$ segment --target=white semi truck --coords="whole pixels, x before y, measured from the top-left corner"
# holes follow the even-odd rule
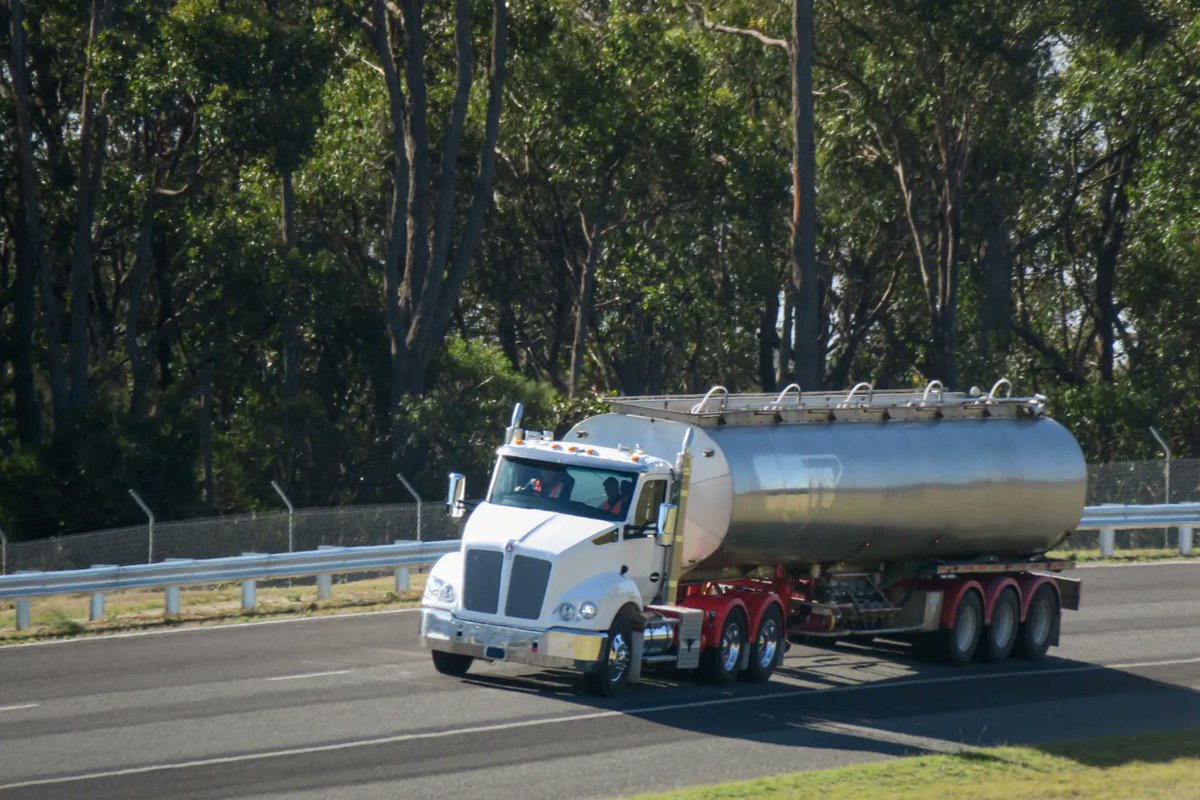
[[[421,639],[440,672],[462,676],[477,659],[580,670],[592,691],[615,696],[652,664],[695,670],[712,683],[768,679],[782,659],[788,637],[904,636],[953,665],[1018,656],[1036,660],[1057,642],[1061,609],[1079,607],[1079,582],[1058,574],[1073,564],[1044,556],[1076,526],[1083,510],[1086,474],[1082,453],[1070,432],[1044,415],[1044,396],[1014,397],[1003,379],[988,392],[950,393],[933,381],[922,391],[875,391],[864,383],[843,394],[803,393],[793,385],[777,395],[731,394],[716,386],[704,396],[627,397],[610,400],[611,412],[584,419],[561,439],[522,430],[520,404],[515,410],[486,493],[466,520],[461,549],[440,559],[428,575],[421,611]],[[458,516],[467,508],[463,476],[451,474],[448,504]]]

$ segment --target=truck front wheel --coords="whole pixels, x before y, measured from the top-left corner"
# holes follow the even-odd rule
[[[742,652],[746,644],[746,617],[740,609],[733,609],[726,618],[720,636],[715,646],[702,653],[700,665],[701,673],[707,682],[717,685],[728,685],[736,679],[740,669]]]
[[[450,676],[459,677],[467,673],[474,659],[470,656],[436,650],[432,650],[432,657],[433,665],[438,672]]]
[[[606,697],[614,697],[623,694],[628,684],[630,667],[632,660],[632,628],[628,619],[619,616],[613,622],[603,648],[600,661],[595,671],[585,674],[585,683],[591,693]]]

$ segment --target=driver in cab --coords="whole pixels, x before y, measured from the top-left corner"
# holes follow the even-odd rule
[[[614,477],[609,476],[603,483],[606,496],[605,500],[601,503],[600,508],[615,515],[623,515],[627,507],[625,496],[621,493],[619,481]]]

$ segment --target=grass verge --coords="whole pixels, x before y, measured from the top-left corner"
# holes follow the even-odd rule
[[[957,754],[922,756],[828,770],[812,771],[641,796],[637,800],[730,800],[748,798],[846,800],[885,800],[970,798],[974,800],[1041,800],[1045,798],[1086,798],[1090,800],[1195,800],[1200,797],[1200,728],[1176,733],[1132,736],[1032,747],[1005,747],[967,751]]]
[[[1047,553],[1050,558],[1068,558],[1081,563],[1110,564],[1151,562],[1169,560],[1200,560],[1200,551],[1194,550],[1193,556],[1181,556],[1176,548],[1140,548],[1136,549],[1117,549],[1112,557],[1102,557],[1100,550],[1060,550]]]
[[[54,596],[34,599],[31,604],[31,628],[24,631],[15,630],[15,601],[0,601],[0,644],[174,626],[240,622],[256,619],[322,615],[405,607],[418,604],[426,577],[413,571],[408,592],[396,593],[392,576],[334,583],[330,600],[318,600],[315,582],[311,579],[287,585],[282,582],[257,587],[255,611],[250,612],[241,610],[241,588],[239,583],[183,588],[180,594],[180,614],[168,617],[164,614],[165,600],[163,589],[126,590],[106,593],[104,619],[92,622],[88,619],[90,594]]]

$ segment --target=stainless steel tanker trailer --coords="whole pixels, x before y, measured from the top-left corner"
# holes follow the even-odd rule
[[[875,391],[864,383],[845,393],[730,394],[718,386],[705,395],[612,398],[611,412],[584,419],[562,438],[523,430],[518,404],[483,500],[473,506],[459,551],[441,558],[429,575],[422,604],[421,637],[439,671],[460,676],[478,659],[580,670],[594,692],[617,694],[655,663],[696,670],[711,683],[726,684],[740,675],[764,682],[781,662],[788,637],[902,637],[950,663],[1042,657],[1058,640],[1061,609],[1079,607],[1079,582],[1059,574],[1073,564],[1044,556],[1079,523],[1085,497],[1086,465],[1072,434],[1044,414],[1045,397],[1014,397],[1003,379],[988,392],[950,393],[934,381],[922,391]],[[465,480],[452,473],[448,503],[454,515],[465,513]]]

